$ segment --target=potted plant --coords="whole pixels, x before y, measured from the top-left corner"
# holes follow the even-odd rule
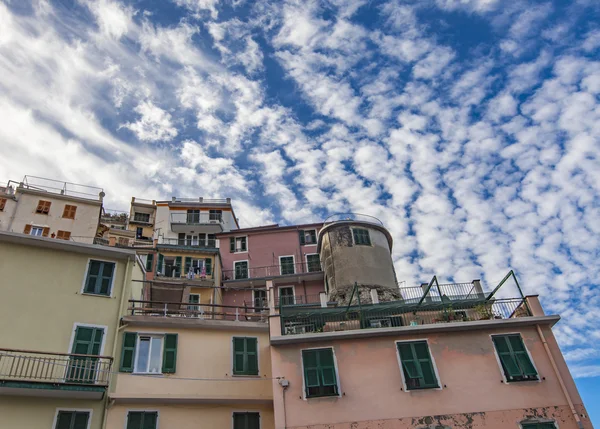
[[[488,320],[493,318],[494,316],[492,309],[492,305],[489,303],[481,303],[474,307],[474,309],[478,316],[479,320]]]

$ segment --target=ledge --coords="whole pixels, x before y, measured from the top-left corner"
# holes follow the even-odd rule
[[[254,398],[241,398],[219,397],[204,397],[184,395],[171,395],[167,394],[153,395],[148,395],[140,394],[135,396],[113,393],[109,395],[109,400],[117,404],[240,404],[273,405],[273,398],[258,399]]]
[[[204,319],[194,318],[149,316],[137,315],[132,315],[122,317],[122,322],[132,326],[153,326],[169,328],[209,329],[222,330],[247,330],[263,331],[267,332],[269,329],[268,323],[264,322],[240,321]]]
[[[455,332],[473,330],[486,330],[510,327],[517,327],[537,325],[548,325],[552,326],[560,320],[560,316],[556,315],[549,316],[529,317],[522,317],[510,319],[492,320],[487,320],[467,322],[446,323],[386,328],[361,329],[344,331],[291,335],[271,337],[269,342],[273,346],[309,342],[330,341],[332,340],[357,339],[391,336],[395,336],[444,332]]]

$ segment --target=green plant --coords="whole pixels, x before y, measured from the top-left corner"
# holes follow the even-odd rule
[[[492,305],[489,303],[481,303],[474,307],[474,309],[479,317],[479,320],[484,320],[491,319],[494,315],[492,309]]]

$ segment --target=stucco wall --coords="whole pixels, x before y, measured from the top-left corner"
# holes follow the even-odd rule
[[[87,203],[83,200],[71,200],[67,198],[63,198],[47,193],[18,193],[18,203],[13,215],[12,224],[9,220],[3,229],[13,232],[23,233],[26,224],[31,224],[42,227],[49,227],[50,231],[49,235],[60,230],[71,232],[71,236],[75,241],[87,243],[92,243],[97,230],[101,206],[99,200],[95,204]],[[39,200],[51,201],[50,214],[37,214],[36,210]],[[62,217],[64,208],[66,204],[77,206],[75,219],[67,219]]]
[[[90,429],[100,429],[102,425],[104,401],[95,401],[64,399],[40,398],[0,396],[0,428],[5,429],[54,429],[53,423],[58,409],[74,409],[92,411]]]
[[[16,201],[12,197],[4,196],[0,196],[0,198],[5,198],[6,200],[4,210],[0,211],[0,230],[7,231],[11,219],[13,215],[14,210],[16,207]]]
[[[114,392],[118,396],[150,398],[225,399],[263,399],[267,400],[272,398],[269,340],[267,331],[235,330],[184,329],[136,327],[128,326],[124,331],[155,333],[178,333],[177,368],[175,374],[166,374],[162,377],[146,377],[123,373],[118,374]],[[232,376],[232,340],[233,336],[242,337],[257,337],[259,354],[259,375],[251,380],[243,380]],[[181,380],[181,377],[199,379],[226,379],[229,381],[217,380]],[[118,342],[122,342],[121,334]]]
[[[345,222],[338,224],[327,225],[321,236],[321,262],[328,280],[330,291],[330,297],[337,297],[336,293],[348,294],[356,282],[360,285],[366,285],[381,286],[393,289],[397,288],[390,248],[386,235],[379,230],[366,224],[357,224]],[[371,245],[355,245],[353,242],[352,227],[367,229],[370,237]]]
[[[125,261],[113,260],[116,264],[115,279],[111,297],[94,296],[81,294],[89,258],[86,254],[46,249],[30,246],[5,243],[0,243],[0,270],[2,274],[2,289],[3,297],[0,301],[0,325],[9,328],[0,330],[0,343],[3,347],[67,353],[72,352],[69,348],[75,322],[107,327],[103,354],[108,355],[112,352],[114,332],[119,319],[119,304],[126,265]],[[96,259],[112,260],[108,258],[92,257]]]
[[[109,410],[107,420],[107,429],[123,429],[126,423],[127,411],[132,410],[141,411],[145,410],[158,412],[158,427],[162,429],[233,429],[232,418],[233,412],[260,412],[261,429],[274,429],[272,408],[267,405],[246,404],[242,402],[234,405],[212,404],[205,405],[201,404],[162,405],[148,404],[115,405]]]
[[[303,427],[311,425],[342,424],[334,428],[346,428],[349,422],[385,420],[436,415],[511,410],[529,408],[563,406],[567,404],[535,328],[521,328],[524,340],[541,377],[541,382],[504,383],[490,335],[516,331],[503,329],[435,334],[424,336],[381,337],[364,340],[344,340],[271,347],[273,376],[284,376],[290,383],[286,396],[287,421],[288,427]],[[334,346],[342,397],[303,400],[301,348]],[[428,339],[432,356],[436,364],[442,389],[407,392],[403,390],[403,383],[396,351],[395,340],[413,340]],[[563,361],[557,359],[562,375],[575,403],[581,404],[581,400]],[[283,428],[283,406],[279,387],[274,384],[276,427]],[[550,330],[544,329],[555,357],[560,354]]]

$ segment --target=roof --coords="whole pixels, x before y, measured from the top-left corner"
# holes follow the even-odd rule
[[[0,231],[0,243],[10,243],[62,251],[79,253],[83,254],[122,260],[135,260],[136,251],[121,248],[75,242],[65,240],[42,237],[33,236],[21,233]]]
[[[273,224],[255,227],[238,229],[227,232],[217,233],[216,236],[221,237],[232,236],[249,233],[271,232],[286,231],[306,229],[320,229],[323,225],[322,221],[318,223],[316,223],[293,225],[289,225],[279,226],[279,224]]]

